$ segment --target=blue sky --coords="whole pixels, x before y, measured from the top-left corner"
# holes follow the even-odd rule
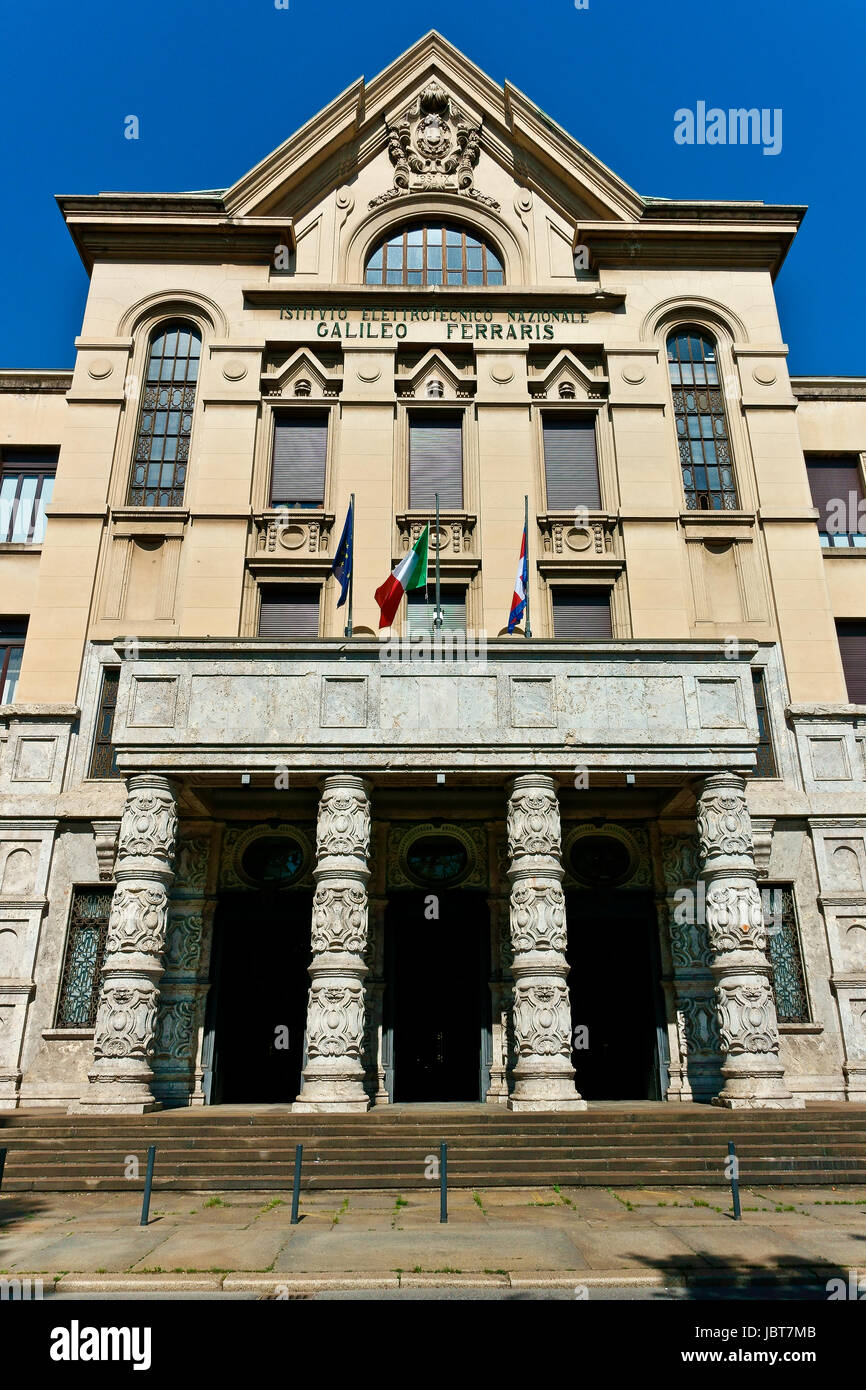
[[[668,197],[745,198],[810,204],[807,219],[776,285],[791,371],[865,374],[862,228],[866,211],[863,147],[863,69],[866,11],[861,0],[724,0],[712,5],[684,5],[681,0],[593,0],[578,11],[573,0],[442,0],[431,6],[294,0],[279,10],[273,0],[150,0],[147,5],[49,0],[35,5],[7,5],[0,33],[0,159],[3,175],[1,367],[71,366],[88,283],[52,195],[122,189],[170,191],[228,186],[360,75],[371,77],[434,26],[496,80],[509,79],[639,192]],[[782,152],[772,157],[753,146],[685,146],[674,143],[674,111],[702,102],[717,107],[782,108]],[[139,140],[124,139],[124,117],[139,117]]]

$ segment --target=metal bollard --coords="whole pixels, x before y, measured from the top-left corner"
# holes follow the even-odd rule
[[[295,1161],[294,1170],[292,1203],[290,1224],[294,1225],[299,1223],[299,1216],[298,1211],[299,1205],[300,1187],[303,1145],[297,1144],[295,1152]]]
[[[0,1149],[0,1189],[1,1191],[7,1153],[9,1151],[4,1147]]]
[[[147,1226],[149,1218],[149,1208],[151,1195],[156,1148],[155,1144],[148,1147],[148,1155],[142,1206],[140,1224],[142,1226]]]
[[[728,1156],[735,1161],[731,1165],[731,1186],[734,1216],[737,1221],[741,1220],[741,1211],[739,1190],[738,1167],[735,1146],[732,1140],[728,1142]]]
[[[440,1224],[447,1223],[448,1219],[447,1210],[447,1144],[441,1141],[440,1146]]]

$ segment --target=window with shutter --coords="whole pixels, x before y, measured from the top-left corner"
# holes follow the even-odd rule
[[[435,505],[435,493],[439,492],[439,504],[441,510],[463,510],[463,470],[462,415],[437,412],[428,414],[420,413],[410,415],[409,505],[411,509],[432,509]]]
[[[549,511],[564,510],[572,511],[577,507],[584,507],[592,511],[601,509],[594,416],[565,417],[549,415],[543,419],[543,435],[547,504]]]
[[[275,638],[296,638],[317,637],[319,628],[319,610],[320,588],[316,585],[283,584],[262,586],[259,625],[259,636]]]
[[[857,704],[866,704],[866,620],[837,620],[836,626],[841,659],[846,680],[849,702]]]
[[[577,641],[587,641],[612,638],[610,590],[578,587],[570,588],[556,586],[553,590],[554,637]]]
[[[866,519],[861,530],[863,493],[858,458],[849,456],[819,457],[806,455],[808,477],[813,504],[819,513],[818,526],[821,545],[827,548],[866,547]]]
[[[272,468],[271,507],[322,507],[324,500],[325,474],[327,450],[328,414],[316,415],[304,413],[275,415]]]
[[[11,704],[14,700],[23,657],[24,645],[27,628],[27,620],[0,620],[0,705]]]
[[[431,583],[426,594],[424,590],[410,590],[407,596],[407,617],[411,632],[432,634],[435,614],[435,586]],[[442,586],[440,590],[440,604],[442,611],[442,626],[436,631],[466,631],[466,592],[464,588]]]

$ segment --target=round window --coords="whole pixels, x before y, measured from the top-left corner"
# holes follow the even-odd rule
[[[248,879],[263,886],[284,887],[294,881],[301,873],[304,863],[304,852],[300,843],[294,839],[286,836],[264,836],[253,841],[244,852],[241,861],[242,870]]]
[[[576,839],[571,848],[570,855],[571,868],[576,878],[587,885],[602,887],[612,886],[622,882],[630,876],[632,857],[627,845],[617,838],[609,835],[583,835]]]
[[[466,873],[469,865],[469,855],[465,846],[456,838],[446,835],[429,834],[421,836],[412,843],[406,853],[406,869],[415,879],[426,884],[446,884],[457,881]]]

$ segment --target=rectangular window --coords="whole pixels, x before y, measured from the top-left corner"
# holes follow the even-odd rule
[[[22,662],[27,625],[26,620],[0,620],[0,705],[13,703]]]
[[[44,538],[46,520],[45,509],[53,494],[57,457],[57,450],[14,450],[6,449],[0,460],[0,543],[41,544]]]
[[[547,506],[549,511],[572,510],[580,506],[595,512],[601,507],[594,417],[548,415],[543,418],[543,435]]]
[[[439,492],[439,503],[442,510],[463,510],[463,472],[462,415],[431,412],[410,415],[409,509],[433,509],[435,505],[435,494]]]
[[[409,590],[407,597],[407,618],[411,632],[432,634],[435,614],[435,585],[431,582],[425,595],[425,590]],[[466,589],[450,586],[440,586],[440,604],[442,612],[442,626],[436,631],[466,631]]]
[[[610,590],[585,587],[568,588],[556,586],[552,592],[555,637],[575,641],[588,641],[611,638],[612,632],[610,602]]]
[[[59,1028],[91,1028],[95,1025],[113,892],[111,887],[74,887],[72,894],[72,906],[55,1025]]]
[[[270,505],[274,507],[322,507],[324,500],[328,429],[328,415],[300,413],[295,415],[275,414]]]
[[[262,585],[259,624],[259,636],[282,639],[318,637],[320,587],[316,585],[286,584]]]
[[[777,1016],[780,1023],[805,1023],[811,1021],[803,967],[799,933],[793,892],[790,887],[764,886],[762,890],[763,913],[767,930],[767,953],[772,969],[772,981],[776,1002]]]
[[[773,778],[778,776],[776,767],[766,695],[765,673],[762,667],[752,667],[753,687],[759,731],[759,739],[756,752],[757,758],[756,777]]]
[[[843,668],[846,680],[849,702],[856,704],[866,704],[866,620],[837,620],[836,624],[838,641]]]
[[[120,671],[120,667],[103,667],[99,702],[89,777],[96,779],[111,779],[120,777],[116,761],[116,751],[113,744],[113,729],[116,707]]]
[[[859,461],[856,456],[839,456],[831,457],[806,455],[807,472],[813,504],[819,513],[818,526],[821,545],[826,548],[866,548],[866,522],[863,518],[863,492],[861,483]],[[865,529],[861,533],[861,520]]]

